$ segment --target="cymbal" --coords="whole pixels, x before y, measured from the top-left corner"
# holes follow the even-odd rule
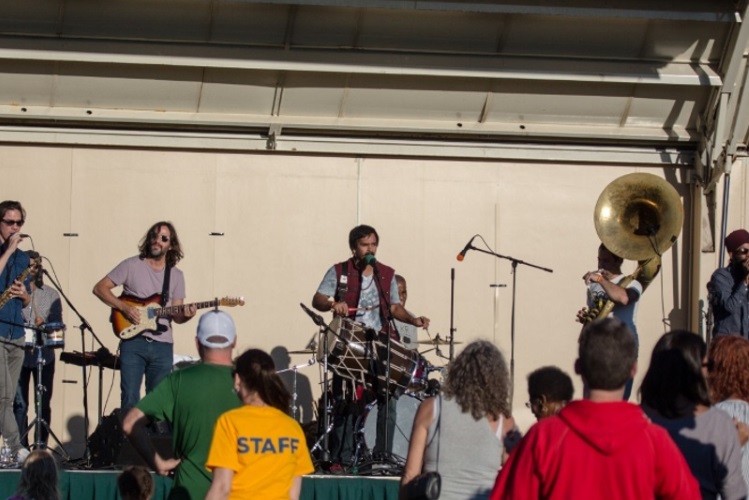
[[[439,345],[449,345],[450,341],[437,337],[436,338],[428,340],[421,340],[417,342],[418,344]],[[464,342],[458,341],[456,341],[452,343],[455,344],[461,344]]]
[[[288,351],[288,354],[314,354],[316,351],[309,349],[306,349],[302,350]]]

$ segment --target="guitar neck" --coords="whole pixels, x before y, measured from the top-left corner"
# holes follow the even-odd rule
[[[156,309],[152,312],[157,316],[168,316],[180,312],[183,308],[195,305],[197,309],[201,309],[205,308],[216,307],[219,305],[218,299],[212,299],[214,300],[172,306],[169,306]]]

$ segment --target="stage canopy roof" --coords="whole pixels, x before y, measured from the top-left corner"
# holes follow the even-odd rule
[[[744,154],[749,126],[746,95],[747,1],[687,0],[678,2],[575,0],[543,0],[511,3],[475,0],[299,0],[295,1],[189,0],[30,0],[0,4],[0,141],[363,154],[665,165],[695,165],[697,176],[710,173],[701,166],[716,167],[713,176]]]

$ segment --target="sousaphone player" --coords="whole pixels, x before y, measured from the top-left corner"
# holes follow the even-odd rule
[[[637,307],[642,294],[660,270],[662,256],[675,241],[681,229],[683,218],[683,207],[676,189],[663,179],[649,173],[634,173],[620,177],[609,184],[600,195],[595,208],[594,219],[596,231],[602,242],[598,251],[598,269],[584,274],[583,279],[587,288],[587,307],[578,312],[577,320],[582,323],[610,316],[618,318],[628,326],[638,345],[636,322]],[[629,277],[623,274],[621,268],[624,259],[638,260],[638,267]],[[631,378],[626,385],[624,399],[629,399],[633,382]]]

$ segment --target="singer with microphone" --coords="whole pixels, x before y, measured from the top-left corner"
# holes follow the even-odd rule
[[[429,327],[429,319],[423,316],[414,316],[405,309],[400,302],[394,269],[375,260],[380,238],[377,231],[369,225],[358,225],[349,232],[349,246],[352,256],[346,261],[333,265],[326,273],[312,300],[313,308],[323,312],[332,311],[334,315],[349,318],[376,331],[385,331],[398,341],[397,333],[389,321],[390,316],[407,324],[425,328]],[[339,464],[349,463],[353,450],[353,429],[343,431],[347,416],[337,415],[334,420],[332,452],[333,460]],[[384,445],[380,436],[384,435],[384,402],[382,395],[378,394],[378,415],[377,436],[374,454],[383,454],[390,451],[393,442]],[[339,406],[353,406],[341,404],[355,399],[353,389],[347,384],[348,394],[344,394],[343,380],[334,374],[332,391],[334,400]],[[396,397],[390,400],[388,429],[394,429]],[[394,431],[387,433],[391,442]],[[390,303],[389,312],[386,305]]]
[[[20,202],[7,200],[0,203],[0,242],[2,250],[0,257],[0,286],[7,301],[0,310],[0,364],[3,368],[0,372],[0,431],[5,441],[18,461],[23,461],[30,451],[21,446],[19,430],[13,412],[13,407],[18,381],[24,358],[25,332],[23,326],[22,309],[29,304],[31,299],[27,289],[28,278],[23,282],[19,279],[28,268],[30,263],[29,255],[17,248],[23,236],[20,232],[25,222],[26,213]]]

